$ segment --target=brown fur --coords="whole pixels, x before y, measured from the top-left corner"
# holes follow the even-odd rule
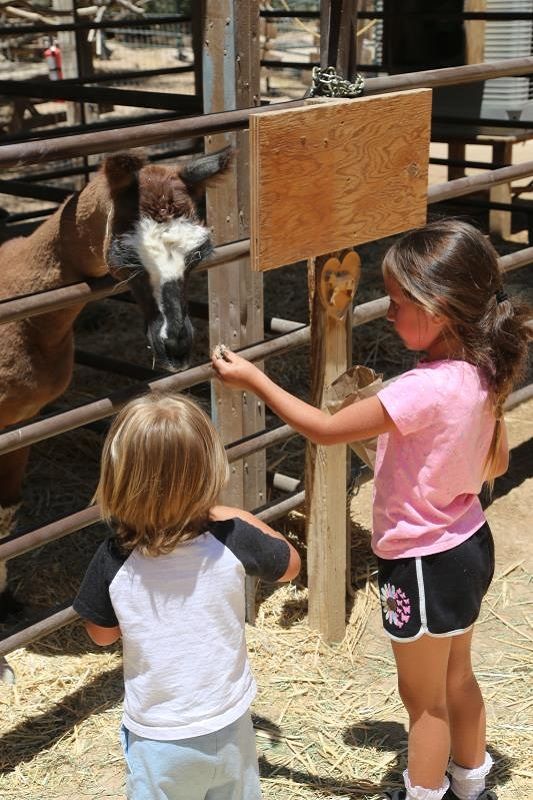
[[[180,178],[183,167],[147,165],[138,154],[123,153],[108,158],[94,180],[79,193],[72,196],[29,237],[13,239],[0,246],[0,299],[50,290],[86,279],[105,275],[111,270],[105,259],[110,231],[121,233],[142,213],[162,222],[180,215],[195,220],[195,209],[191,195],[191,183],[195,181],[195,190],[226,168],[230,158],[228,150],[215,155],[219,160],[211,175],[200,173],[200,179],[194,175],[194,160],[190,169],[191,181]],[[65,391],[71,379],[73,364],[73,324],[84,304],[2,325],[0,353],[0,429],[28,420]],[[0,456],[0,507],[18,501],[26,456],[16,452]]]
[[[154,165],[146,168],[140,174],[140,206],[141,214],[151,217],[158,222],[165,222],[177,216],[188,218],[196,218],[195,206],[186,191],[186,187],[180,177],[178,170],[170,171],[163,167]]]
[[[94,180],[79,193],[72,196],[29,237],[11,240],[0,246],[0,300],[45,291],[111,273],[118,279],[127,278],[141,305],[146,322],[154,324],[154,333],[149,329],[151,345],[163,350],[169,366],[178,368],[186,362],[192,327],[186,315],[184,286],[176,287],[173,339],[158,340],[158,323],[156,303],[150,292],[149,278],[136,258],[137,254],[122,250],[122,234],[130,232],[141,215],[148,215],[159,223],[180,216],[196,221],[194,199],[205,184],[226,168],[229,162],[229,150],[199,158],[184,167],[146,165],[144,159],[136,154],[124,153],[108,158]],[[0,353],[0,429],[19,424],[39,413],[42,408],[63,393],[71,380],[74,354],[73,325],[84,304],[74,306],[2,325]],[[0,456],[0,539],[11,532],[11,524],[20,495],[29,451],[27,447]],[[20,606],[7,589],[5,566],[0,561],[0,619],[19,612]],[[204,255],[209,251],[209,240],[206,233]]]

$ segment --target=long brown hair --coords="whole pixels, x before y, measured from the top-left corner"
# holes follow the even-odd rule
[[[458,344],[460,351],[457,356],[483,369],[487,377],[494,406],[496,422],[493,438],[486,460],[484,474],[490,481],[500,442],[503,406],[507,397],[524,373],[528,354],[527,344],[531,334],[526,324],[531,312],[526,305],[508,297],[504,289],[495,249],[487,238],[469,223],[456,219],[441,219],[408,233],[395,242],[384,257],[383,273],[394,278],[408,297],[430,312],[446,319],[448,332]]]
[[[100,479],[93,499],[99,503],[103,518],[114,524],[120,544],[127,550],[137,548],[146,555],[157,555],[170,552],[180,542],[197,536],[206,522],[209,510],[217,500],[228,475],[228,462],[222,442],[209,417],[191,400],[185,396],[152,393],[130,402],[118,413],[108,433],[102,450]]]

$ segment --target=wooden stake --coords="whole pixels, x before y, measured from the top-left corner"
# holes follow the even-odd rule
[[[324,446],[309,444],[306,457],[307,538],[308,550],[309,624],[320,632],[328,642],[342,641],[345,629],[347,548],[346,478],[347,470],[347,449],[345,445]],[[308,274],[311,310],[311,351],[313,355],[311,366],[311,403],[324,409],[326,387],[348,367],[351,338],[351,305],[359,277],[359,258],[353,250],[345,250],[308,260]]]

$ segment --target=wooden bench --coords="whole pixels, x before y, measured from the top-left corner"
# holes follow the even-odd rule
[[[448,144],[448,159],[453,160],[464,161],[467,144],[487,145],[492,147],[492,158],[486,165],[492,169],[512,165],[512,149],[514,144],[526,141],[533,140],[533,121],[531,128],[507,128],[439,123],[433,126],[431,137],[431,142],[442,142]],[[489,213],[489,228],[491,232],[505,239],[511,235],[511,211],[491,209]],[[512,196],[510,183],[492,187],[489,192],[490,202],[511,204]],[[448,180],[456,179],[464,176],[466,169],[462,166],[448,165]]]

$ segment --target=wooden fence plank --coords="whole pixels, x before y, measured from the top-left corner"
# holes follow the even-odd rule
[[[252,224],[251,249],[253,270],[265,270],[393,234],[424,223],[426,216],[427,172],[430,132],[431,90],[421,89],[372,97],[336,101],[283,111],[252,115],[250,119]]]

